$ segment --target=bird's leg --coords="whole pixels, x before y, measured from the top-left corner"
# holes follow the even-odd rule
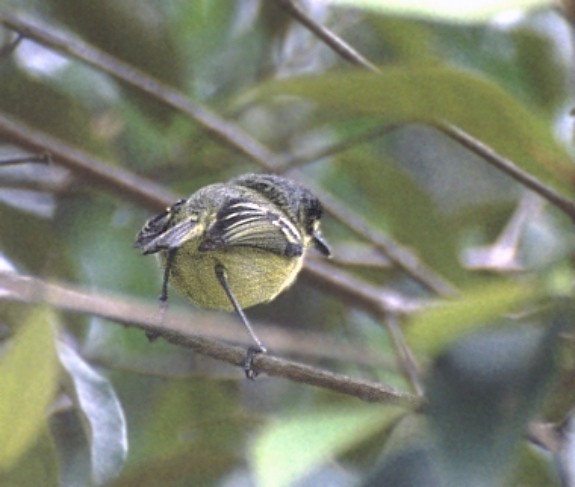
[[[256,378],[258,374],[253,365],[253,360],[255,356],[261,353],[266,353],[266,349],[255,333],[244,312],[232,291],[229,285],[225,269],[219,262],[215,267],[215,273],[218,280],[243,323],[255,344],[248,348],[244,364],[244,370],[247,378],[252,380]]]
[[[164,319],[168,306],[168,283],[171,270],[177,249],[169,249],[167,253],[160,295],[158,296],[159,304],[159,310],[157,323],[162,326]],[[147,330],[146,335],[149,341],[155,341],[159,336],[158,332],[148,331]]]

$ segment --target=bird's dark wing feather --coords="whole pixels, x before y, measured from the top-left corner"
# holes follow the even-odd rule
[[[301,233],[291,220],[280,212],[259,204],[242,200],[232,200],[221,208],[214,223],[207,230],[198,250],[202,251],[219,250],[235,247],[251,247],[290,257],[302,255],[303,251],[303,245]]]

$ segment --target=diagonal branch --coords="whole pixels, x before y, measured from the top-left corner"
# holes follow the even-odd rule
[[[494,150],[485,144],[474,138],[454,125],[445,122],[441,122],[434,125],[437,129],[474,153],[480,156],[487,162],[508,175],[521,184],[539,195],[554,206],[562,211],[575,222],[575,202],[561,195],[551,187],[518,166],[513,162],[499,154]]]
[[[4,44],[5,45],[0,46],[0,58],[2,58],[8,56],[13,53],[23,39],[23,37],[21,34],[17,34],[13,39]]]
[[[404,125],[387,124],[369,129],[364,132],[328,146],[307,154],[300,156],[289,155],[281,164],[277,171],[279,173],[283,173],[294,168],[312,163],[328,157],[336,155],[346,151],[351,148],[358,146],[366,142],[371,141],[393,131]]]
[[[83,151],[74,148],[62,141],[30,127],[7,116],[0,112],[0,134],[9,139],[11,143],[17,144],[33,152],[46,152],[61,165],[73,171],[76,175],[87,178],[92,182],[119,193],[133,201],[155,210],[163,208],[177,199],[176,195],[163,187],[133,173],[111,165]]]
[[[340,221],[345,222],[347,227],[358,236],[370,242],[399,268],[403,270],[425,288],[442,297],[454,297],[459,293],[456,287],[421,261],[408,249],[374,228],[366,221],[364,217],[347,206],[341,203],[338,198],[325,191],[320,192],[320,188],[311,181],[306,181],[306,186],[313,192],[321,196],[322,205],[329,210],[330,214]]]
[[[276,0],[279,5],[295,19],[307,28],[341,57],[351,63],[368,69],[375,72],[380,71],[377,67],[345,41],[334,33],[329,29],[317,22],[300,8],[298,6],[294,0]]]
[[[123,300],[107,298],[78,291],[73,289],[46,283],[38,279],[9,274],[0,274],[0,287],[3,291],[0,299],[30,303],[45,303],[64,310],[85,313],[102,317],[161,336],[169,342],[188,348],[197,353],[237,366],[243,366],[245,359],[245,349],[189,333],[187,319],[180,322],[168,320],[162,325],[151,323],[149,317],[154,315],[147,310],[141,311],[136,303]],[[272,376],[282,377],[293,381],[323,388],[336,392],[353,396],[365,401],[391,403],[409,407],[417,407],[421,402],[420,398],[379,383],[354,378],[262,353],[254,359],[254,365],[258,370]]]

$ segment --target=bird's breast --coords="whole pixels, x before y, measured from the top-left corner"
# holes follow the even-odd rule
[[[172,266],[169,282],[192,301],[198,307],[212,309],[233,310],[233,306],[216,276],[215,268],[218,263],[224,267],[229,286],[242,308],[247,308],[254,305],[270,301],[293,283],[302,267],[303,256],[288,257],[251,247],[237,247],[232,249],[212,251],[199,251],[196,246],[184,246],[176,254]]]

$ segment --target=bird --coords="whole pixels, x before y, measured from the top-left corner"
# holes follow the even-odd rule
[[[134,245],[145,255],[157,254],[164,271],[159,302],[168,303],[168,283],[189,299],[195,306],[206,309],[236,311],[254,343],[247,351],[243,367],[247,378],[254,379],[257,375],[253,362],[255,355],[268,351],[256,334],[243,310],[257,304],[269,302],[294,283],[302,267],[307,250],[313,247],[326,257],[331,257],[331,250],[320,229],[320,222],[323,212],[320,200],[301,184],[282,176],[271,174],[250,173],[235,177],[224,183],[215,183],[201,188],[190,196],[179,200],[159,214],[148,219],[137,235]]]

